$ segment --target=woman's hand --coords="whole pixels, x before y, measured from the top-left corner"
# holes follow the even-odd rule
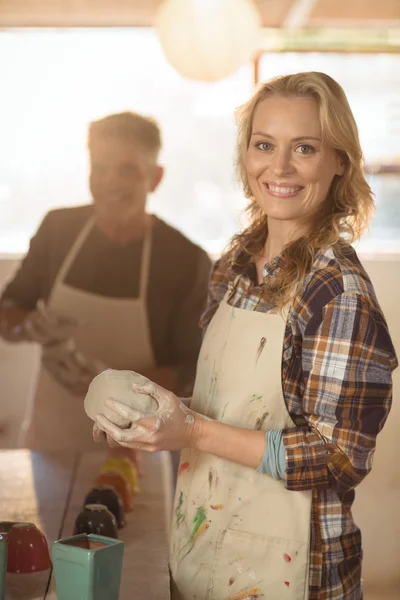
[[[107,400],[106,405],[126,420],[130,421],[130,427],[124,430],[115,425],[102,414],[97,415],[95,429],[97,437],[107,438],[110,445],[115,446],[116,443],[127,448],[152,452],[163,450],[180,450],[184,448],[191,448],[255,469],[260,465],[265,451],[266,438],[264,430],[255,430],[228,425],[201,415],[189,409],[186,404],[172,393],[150,381],[142,386],[133,384],[134,391],[152,396],[160,405],[154,416],[146,416],[115,400]]]
[[[178,450],[189,447],[194,447],[197,439],[203,418],[199,414],[192,411],[178,398],[171,392],[150,381],[146,384],[133,386],[134,392],[151,395],[158,403],[159,407],[154,416],[146,416],[115,400],[110,399],[106,403],[108,407],[118,414],[131,422],[130,428],[122,429],[114,424],[102,414],[96,415],[96,430],[105,432],[108,440],[125,447],[152,452],[163,450]]]
[[[114,458],[129,458],[134,464],[137,470],[139,477],[144,477],[145,473],[144,471],[142,453],[132,448],[124,447],[112,440],[112,438],[99,428],[95,422],[93,429],[93,440],[97,443],[108,441],[110,448],[109,453],[109,457]]]

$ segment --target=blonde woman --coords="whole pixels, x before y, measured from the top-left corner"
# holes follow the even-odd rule
[[[398,364],[387,327],[370,281],[350,243],[363,233],[374,205],[364,174],[356,124],[342,88],[326,74],[313,72],[279,77],[263,84],[247,104],[238,111],[238,169],[249,204],[249,227],[233,239],[229,248],[215,266],[211,279],[208,307],[201,322],[206,331],[199,360],[194,394],[190,404],[152,383],[135,391],[152,394],[159,402],[162,419],[147,418],[137,421],[129,408],[111,401],[109,406],[132,421],[131,429],[122,431],[100,414],[95,436],[100,439],[99,428],[123,445],[145,450],[183,449],[176,495],[171,544],[171,564],[173,599],[221,600],[260,599],[361,600],[361,534],[351,516],[355,488],[370,471],[377,437],[385,422],[391,406],[392,372]]]

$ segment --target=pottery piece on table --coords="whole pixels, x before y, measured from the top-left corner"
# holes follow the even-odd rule
[[[15,523],[8,532],[7,537],[8,552],[7,571],[10,573],[31,573],[45,571],[51,568],[51,564],[48,546],[45,536],[33,523]]]
[[[6,596],[5,600],[43,600],[49,581],[51,570],[29,573],[7,573],[6,592]],[[46,596],[46,600],[50,600],[51,596]]]
[[[84,402],[84,407],[87,414],[91,419],[95,420],[96,415],[100,413],[104,415],[113,423],[122,428],[128,428],[131,422],[122,417],[106,406],[106,401],[110,399],[116,400],[145,415],[154,415],[158,408],[158,404],[156,400],[148,395],[134,392],[132,388],[132,384],[139,384],[143,385],[149,381],[147,378],[133,371],[108,369],[95,377],[90,384]]]
[[[139,493],[139,487],[137,470],[135,466],[130,459],[124,457],[114,458],[110,457],[102,466],[101,469],[101,473],[113,472],[120,473],[124,476],[127,481],[133,494]]]
[[[136,458],[136,454],[137,450],[128,447],[122,446],[115,446],[108,449],[110,459],[111,458],[126,458],[130,460],[135,466],[137,469]]]
[[[7,536],[11,529],[14,525],[20,523],[17,521],[1,521],[0,524],[0,535],[7,539]]]
[[[129,512],[132,511],[134,505],[133,496],[128,482],[122,474],[113,472],[100,473],[96,479],[95,485],[101,485],[110,486],[114,489],[121,499],[125,512]]]
[[[75,520],[74,535],[83,534],[93,534],[100,535],[112,538],[118,538],[118,532],[117,523],[113,514],[109,511],[105,505],[97,504],[90,504],[85,506]]]
[[[106,506],[110,512],[114,515],[119,529],[123,528],[125,525],[125,518],[123,505],[120,496],[112,486],[102,486],[98,485],[90,490],[84,501],[84,506],[90,504],[100,504]]]
[[[124,543],[112,538],[92,534],[88,535],[82,534],[59,540],[52,545],[52,557],[57,596],[57,600],[118,600],[123,560]]]

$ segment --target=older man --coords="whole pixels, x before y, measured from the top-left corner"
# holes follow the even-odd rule
[[[25,446],[36,449],[70,447],[87,447],[91,442],[91,425],[83,410],[82,400],[90,380],[102,367],[135,370],[166,387],[188,393],[193,379],[201,338],[198,321],[205,304],[211,263],[205,252],[172,227],[146,211],[148,195],[156,190],[163,176],[163,169],[158,162],[161,140],[159,127],[153,120],[128,112],[108,116],[90,124],[88,140],[91,167],[90,188],[93,199],[92,205],[54,210],[47,214],[32,241],[28,253],[15,276],[5,289],[0,303],[1,333],[8,340],[30,339],[43,345],[42,369],[25,441]]]

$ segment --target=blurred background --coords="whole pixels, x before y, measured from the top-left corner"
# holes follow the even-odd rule
[[[234,110],[251,95],[255,84],[274,75],[310,70],[322,71],[334,77],[345,89],[358,124],[370,184],[376,196],[376,214],[369,231],[358,245],[359,254],[372,279],[399,353],[400,349],[400,321],[397,314],[400,291],[400,0],[260,0],[249,2],[256,11],[260,26],[255,36],[253,23],[242,23],[249,33],[238,36],[235,0],[230,0],[230,11],[218,14],[211,0],[0,0],[0,289],[16,267],[40,221],[50,208],[89,203],[88,162],[85,146],[88,122],[108,114],[130,109],[157,118],[163,133],[162,163],[166,168],[166,178],[151,200],[150,209],[217,257],[233,233],[240,229],[245,203],[233,169],[235,138]],[[9,346],[0,341],[0,384],[2,420],[18,422],[35,380],[40,358],[32,345]],[[368,574],[380,590],[381,581],[396,581],[388,556],[400,556],[400,518],[387,524],[376,519],[365,535],[371,546],[376,542],[378,559],[367,552]],[[171,34],[174,23],[179,23],[187,2],[205,13],[195,28],[191,23],[183,35]],[[386,465],[394,446],[400,415],[397,405],[383,446],[388,450],[376,458]],[[370,484],[370,504],[359,508],[360,521],[369,522],[378,487],[388,483],[383,468],[381,478]],[[400,505],[399,477],[391,474],[390,502]],[[377,537],[378,528],[386,533]]]
[[[87,184],[88,164],[85,147],[88,122],[109,113],[131,110],[154,116],[160,123],[164,139],[162,161],[166,168],[166,178],[152,200],[152,209],[211,253],[217,255],[239,226],[244,202],[232,169],[235,137],[234,109],[249,97],[255,83],[274,75],[307,70],[323,71],[334,77],[344,87],[357,120],[378,210],[370,231],[361,244],[360,251],[377,255],[400,252],[400,206],[397,200],[400,180],[400,0],[258,0],[255,4],[259,12],[262,27],[253,57],[228,76],[216,81],[198,81],[182,76],[169,62],[161,45],[159,31],[154,27],[160,2],[156,0],[52,0],[0,0],[0,75],[1,79],[0,122],[0,253],[16,258],[26,251],[30,237],[47,211],[54,207],[84,204],[90,200]],[[216,30],[219,25],[232,48],[239,42],[235,31],[225,14],[220,23],[204,0],[204,12],[209,11]],[[205,26],[200,44],[217,62],[219,49],[206,42],[211,33]],[[195,54],[200,41],[191,38],[176,50]],[[197,76],[195,63],[192,75]]]

